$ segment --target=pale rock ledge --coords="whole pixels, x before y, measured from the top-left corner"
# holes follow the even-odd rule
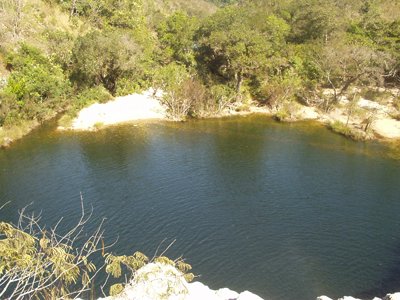
[[[134,277],[119,296],[101,298],[97,300],[263,300],[262,298],[250,292],[246,291],[239,294],[227,288],[223,288],[218,290],[212,290],[207,286],[199,282],[187,283],[182,273],[173,266],[160,263],[150,263],[137,271]]]
[[[387,294],[385,297],[381,298],[376,297],[371,300],[400,300],[400,293],[395,293],[393,294]],[[354,298],[349,296],[345,296],[339,299],[337,300],[361,300],[363,299]],[[321,296],[316,299],[317,300],[333,300],[333,299],[326,296]]]

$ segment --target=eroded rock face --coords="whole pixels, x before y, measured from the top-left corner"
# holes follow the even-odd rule
[[[223,288],[218,290],[212,290],[207,286],[199,282],[187,283],[181,272],[171,265],[159,263],[150,263],[137,271],[134,277],[121,294],[117,296],[97,299],[100,300],[263,300],[262,298],[248,291],[238,293],[227,288]]]

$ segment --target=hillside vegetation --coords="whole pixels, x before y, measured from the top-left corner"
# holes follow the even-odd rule
[[[248,101],[254,100],[284,113],[295,102],[315,106],[327,111],[339,103],[340,96],[356,97],[355,93],[362,93],[380,87],[398,88],[400,83],[400,3],[395,0],[299,0],[256,0],[252,1],[216,0],[211,1],[153,0],[3,0],[0,4],[0,125],[2,132],[28,123],[37,124],[65,110],[71,116],[79,109],[95,101],[106,101],[113,97],[143,90],[151,86],[165,90],[165,101],[174,118],[199,117],[216,114],[227,106],[245,107]],[[333,92],[328,94],[321,92],[328,88]],[[399,108],[400,102],[398,98],[393,103]]]

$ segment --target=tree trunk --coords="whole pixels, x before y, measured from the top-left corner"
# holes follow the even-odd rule
[[[77,0],[73,0],[71,5],[70,16],[71,17],[73,17],[75,15],[76,11],[76,4]]]
[[[15,37],[19,37],[21,33],[21,28],[22,12],[24,4],[23,0],[14,0],[15,12],[15,14],[13,22],[13,34]]]
[[[240,93],[243,80],[242,73],[242,71],[240,71],[235,74],[236,84],[236,96],[237,100],[240,100],[241,96],[240,98]]]

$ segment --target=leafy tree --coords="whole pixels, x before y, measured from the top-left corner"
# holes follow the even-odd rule
[[[194,46],[194,41],[193,41],[195,32],[198,26],[198,22],[196,18],[187,16],[188,15],[180,11],[173,14],[160,24],[159,25],[157,30],[163,53],[168,57],[170,57],[169,62],[173,60],[182,63],[188,67],[192,67],[195,65]]]
[[[315,63],[319,68],[319,73],[322,79],[323,86],[333,89],[333,95],[332,99],[326,99],[325,109],[329,109],[331,105],[336,103],[341,95],[342,95],[353,85],[378,85],[382,84],[382,79],[385,72],[385,64],[386,58],[385,54],[364,46],[355,44],[345,44],[338,41],[328,45],[323,48],[322,55],[315,54]]]
[[[237,94],[239,95],[244,78],[248,77],[254,72],[261,69],[267,65],[267,56],[271,46],[261,32],[253,29],[244,21],[245,17],[242,10],[236,8],[228,7],[220,10],[203,24],[199,30],[199,56],[211,71],[229,80],[234,80]]]
[[[291,31],[290,38],[292,42],[299,43],[316,40],[321,40],[326,43],[331,39],[334,34],[338,34],[344,30],[343,25],[345,21],[344,18],[343,11],[338,8],[338,3],[334,1],[316,0],[308,1],[310,0],[302,0],[300,1],[294,1],[289,8],[289,16],[288,21],[291,26]]]
[[[188,83],[192,80],[190,75],[184,66],[175,63],[171,63],[158,69],[154,77],[154,84],[156,88],[162,90],[163,94],[160,100],[167,106],[170,117],[175,120],[182,120],[186,118],[192,106],[194,100],[187,92]]]
[[[73,81],[80,85],[92,86],[101,84],[113,94],[115,94],[118,80],[125,75],[138,71],[143,55],[142,47],[135,41],[131,35],[125,32],[115,31],[108,31],[102,32],[98,31],[94,31],[78,39],[74,47],[72,57],[72,66],[73,72],[71,77]]]

